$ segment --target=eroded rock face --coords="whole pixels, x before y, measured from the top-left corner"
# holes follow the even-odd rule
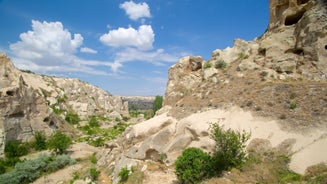
[[[87,83],[74,79],[59,78],[47,76],[42,76],[20,71],[14,67],[10,59],[1,53],[0,58],[0,157],[3,156],[4,145],[6,141],[14,140],[25,141],[30,141],[33,137],[35,131],[44,131],[48,136],[53,130],[57,129],[68,132],[74,132],[73,128],[64,121],[65,117],[65,112],[77,113],[81,119],[85,119],[89,116],[94,115],[100,115],[105,116],[111,113],[115,113],[128,116],[128,104],[124,105],[120,97],[116,97],[111,95],[105,91],[98,88]],[[53,112],[56,109],[63,112],[60,115]]]

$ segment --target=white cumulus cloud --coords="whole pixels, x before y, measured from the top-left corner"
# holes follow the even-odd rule
[[[107,75],[106,72],[96,69],[95,66],[106,66],[111,68],[115,67],[114,63],[103,61],[91,61],[82,59],[76,56],[76,52],[83,43],[83,37],[79,34],[72,34],[66,29],[64,27],[61,22],[43,22],[32,20],[32,30],[20,34],[20,41],[10,44],[9,48],[14,56],[12,58],[15,65],[21,69],[28,69],[33,71],[42,73],[65,72],[79,72],[100,75]],[[85,47],[80,49],[81,52],[96,53],[96,50]]]
[[[127,28],[119,28],[115,30],[111,30],[106,34],[105,34],[100,37],[100,41],[104,44],[109,46],[120,47],[129,46],[133,46],[141,50],[148,50],[152,49],[152,46],[154,41],[154,37],[155,35],[152,29],[151,25],[142,25],[137,30],[131,27]]]
[[[80,52],[92,54],[96,54],[98,52],[96,50],[86,47],[84,47],[80,49]]]
[[[120,8],[125,10],[126,14],[128,15],[131,20],[137,20],[137,19],[146,17],[149,18],[151,17],[150,9],[147,3],[143,2],[144,3],[136,3],[133,1],[127,1],[119,5]]]

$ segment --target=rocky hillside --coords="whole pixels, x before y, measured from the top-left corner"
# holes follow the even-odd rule
[[[124,102],[128,102],[129,109],[147,110],[151,110],[153,107],[153,103],[155,99],[155,97],[147,96],[123,96],[121,97],[123,101]]]
[[[15,68],[9,58],[2,54],[0,56],[0,146],[0,156],[3,156],[4,142],[12,140],[28,141],[32,138],[35,131],[45,131],[46,134],[50,134],[54,128],[71,133],[75,130],[64,120],[67,114],[77,114],[82,120],[92,115],[99,115],[116,118],[117,117],[121,118],[121,115],[128,115],[128,104],[122,102],[122,99],[111,95],[105,91],[89,84],[75,79],[61,78],[37,75],[29,72],[22,72]]]
[[[174,183],[173,168],[169,167],[186,147],[198,147],[208,152],[212,151],[214,144],[209,136],[208,129],[211,123],[216,122],[230,129],[251,131],[251,139],[247,142],[260,150],[273,149],[277,152],[289,155],[291,160],[289,166],[291,170],[303,174],[309,166],[327,162],[325,154],[327,142],[327,44],[327,6],[326,1],[318,0],[270,0],[270,19],[267,31],[255,40],[248,42],[239,39],[235,40],[233,48],[227,48],[223,50],[215,50],[209,60],[205,61],[199,56],[189,56],[181,59],[169,69],[169,78],[165,95],[164,106],[158,114],[152,119],[130,127],[119,140],[108,144],[108,149],[98,155],[100,159],[97,166],[108,169],[115,184],[119,181],[118,174],[122,167],[140,167],[145,174],[144,183],[158,182],[163,183]],[[153,170],[151,163],[162,161],[162,155],[167,156],[166,162],[166,169]],[[263,175],[256,174],[256,179],[251,180],[247,177],[247,183],[255,183],[261,177],[263,182],[274,182]],[[265,145],[258,146],[258,141]],[[232,183],[233,179],[225,179]]]

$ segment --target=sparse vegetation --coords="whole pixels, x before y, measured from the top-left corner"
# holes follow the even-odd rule
[[[289,108],[292,109],[296,109],[297,107],[298,106],[294,103],[291,103]]]
[[[78,115],[78,114],[71,112],[67,112],[65,118],[65,120],[69,123],[73,125],[76,124],[78,124],[81,120]]]
[[[212,176],[214,171],[212,169],[212,161],[210,155],[202,151],[201,149],[192,147],[184,150],[181,156],[178,157],[175,163],[175,172],[179,181],[186,184],[190,184],[199,183],[203,180]]]
[[[73,164],[75,162],[69,156],[65,155],[61,155],[55,156],[53,157],[46,154],[41,154],[37,157],[39,158],[27,160],[23,162],[17,163],[14,168],[14,169],[9,172],[0,175],[0,183],[3,184],[25,184],[33,182],[33,181],[41,176],[46,173],[55,171],[62,168],[67,165]]]
[[[47,142],[47,147],[51,150],[55,152],[57,154],[63,154],[66,150],[72,143],[72,142],[71,138],[59,131],[56,131],[50,136]]]
[[[250,133],[244,132],[246,131],[238,132],[231,129],[223,130],[223,126],[222,128],[219,124],[213,124],[211,125],[210,134],[211,138],[216,142],[216,149],[213,155],[213,160],[215,164],[215,170],[219,173],[225,170],[227,170],[234,167],[238,167],[240,166],[245,162],[246,158],[245,144],[246,142],[250,137]]]
[[[237,168],[241,166],[246,160],[245,143],[249,138],[251,134],[244,132],[239,132],[229,129],[224,131],[222,127],[217,124],[212,124],[210,130],[210,135],[212,139],[216,142],[216,148],[212,156],[204,152],[198,148],[188,148],[183,151],[182,155],[178,157],[175,163],[175,170],[178,180],[183,183],[200,183],[202,180],[222,173],[222,171],[228,170],[232,168]]]
[[[29,148],[28,143],[22,143],[18,141],[8,141],[5,145],[5,150],[4,150],[6,158],[17,158],[24,155],[28,154],[29,150]]]
[[[90,172],[90,176],[92,181],[97,181],[98,177],[100,173],[96,168],[92,168],[88,171]]]
[[[156,96],[154,102],[153,101],[153,106],[152,111],[153,109],[153,116],[157,111],[158,110],[162,107],[163,100],[163,97],[161,96]]]
[[[223,60],[222,59],[218,61],[215,63],[215,68],[220,69],[224,69],[227,65],[227,63]]]
[[[34,135],[35,142],[34,140],[33,146],[35,150],[45,150],[47,148],[46,145],[46,136],[44,132],[45,131],[36,131]]]
[[[246,59],[244,58],[248,57],[244,52],[240,52],[239,51],[238,56],[240,59]]]
[[[204,69],[211,68],[212,67],[212,63],[208,61],[209,62],[204,62],[203,67]]]
[[[120,182],[123,183],[127,181],[128,180],[130,171],[127,167],[123,167],[120,171],[118,175],[120,178]]]

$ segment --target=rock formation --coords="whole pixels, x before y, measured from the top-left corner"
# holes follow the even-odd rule
[[[162,153],[167,155],[166,164],[171,165],[184,148],[191,147],[198,147],[208,152],[212,150],[214,144],[209,136],[208,129],[211,123],[216,122],[226,127],[238,130],[243,129],[253,133],[249,142],[260,139],[282,152],[292,154],[290,168],[295,171],[303,174],[307,167],[321,162],[326,163],[325,151],[327,127],[327,87],[326,83],[327,67],[327,9],[326,2],[321,0],[270,0],[270,19],[268,29],[263,35],[251,42],[236,39],[233,48],[213,51],[212,56],[207,62],[199,56],[190,56],[182,58],[168,70],[169,75],[163,108],[154,118],[128,128],[120,139],[107,145],[108,149],[99,155],[99,166],[113,169],[114,184],[118,182],[117,174],[124,166],[140,165],[146,168],[147,160],[159,161]],[[212,63],[206,67],[206,62]]]
[[[155,99],[155,97],[147,96],[123,96],[121,97],[123,101],[124,102],[128,102],[129,109],[147,110],[151,110],[153,107],[153,103]]]
[[[123,104],[121,98],[110,95],[107,92],[89,84],[75,79],[60,78],[36,75],[29,72],[22,72],[15,68],[9,59],[3,53],[0,56],[0,147],[0,156],[3,156],[4,143],[11,140],[30,141],[33,137],[34,132],[42,130],[47,134],[51,133],[53,129],[59,129],[68,132],[74,131],[72,127],[68,125],[65,121],[64,113],[70,112],[78,114],[82,120],[92,115],[99,115],[108,116],[113,113],[128,115],[128,109],[127,104]],[[63,114],[54,113],[54,110],[62,111]]]

